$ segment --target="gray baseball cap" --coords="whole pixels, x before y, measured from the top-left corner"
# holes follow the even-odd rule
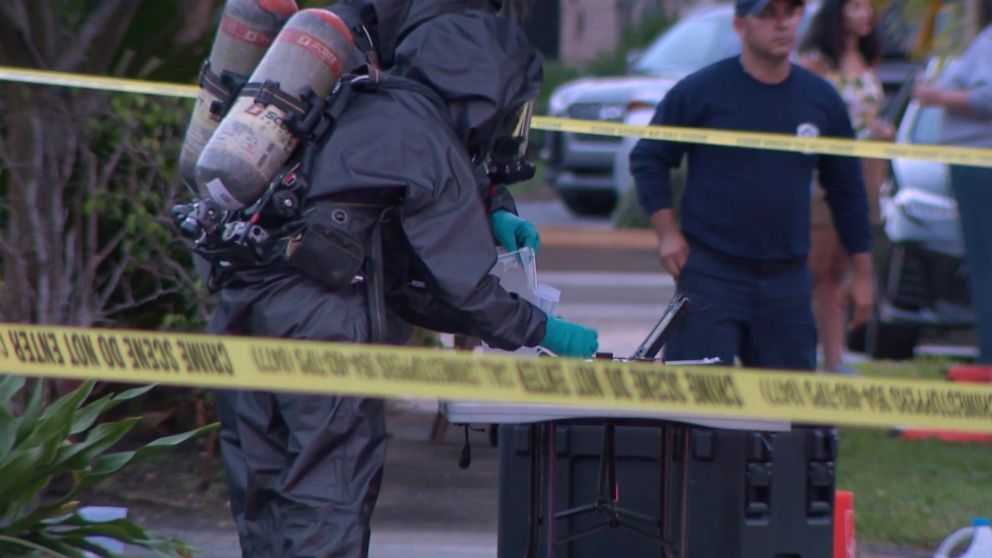
[[[735,0],[735,13],[737,16],[756,15],[762,12],[772,0]],[[790,0],[796,5],[800,6],[805,5],[804,0]]]

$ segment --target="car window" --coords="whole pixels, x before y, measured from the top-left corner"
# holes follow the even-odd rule
[[[732,12],[726,11],[683,19],[649,46],[634,66],[634,72],[643,74],[662,75],[668,73],[683,73],[695,70],[739,51],[738,39],[732,31]]]
[[[933,144],[938,142],[943,115],[943,109],[935,106],[921,108],[916,114],[916,118],[910,133],[910,143],[925,144]]]

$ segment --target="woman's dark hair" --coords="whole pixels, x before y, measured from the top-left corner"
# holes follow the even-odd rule
[[[982,28],[992,23],[992,0],[985,0],[980,3],[980,8],[981,14],[979,15]]]
[[[802,40],[800,46],[800,52],[821,52],[833,67],[838,67],[843,48],[843,8],[851,0],[824,0],[819,10],[813,19],[808,30]],[[881,55],[881,49],[877,27],[873,24],[871,32],[859,39],[858,48],[863,58],[870,67],[877,64]]]

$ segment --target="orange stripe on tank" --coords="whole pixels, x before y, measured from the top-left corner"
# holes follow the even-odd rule
[[[294,29],[284,28],[278,37],[278,41],[290,43],[303,49],[317,59],[331,70],[336,77],[341,75],[343,71],[340,56],[329,47],[316,37],[307,33]]]
[[[299,11],[298,5],[295,0],[258,0],[258,6],[267,12],[279,15],[291,15]]]
[[[332,26],[337,30],[345,37],[346,37],[351,45],[354,45],[354,40],[351,32],[343,20],[334,13],[328,10],[311,8],[303,10],[301,13],[307,13],[319,17],[326,23]]]
[[[244,43],[263,48],[269,47],[273,40],[273,36],[265,33],[258,29],[249,26],[231,17],[223,17],[220,24],[220,30],[227,35],[234,39]]]

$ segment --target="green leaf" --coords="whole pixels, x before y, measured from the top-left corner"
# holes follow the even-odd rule
[[[212,423],[184,433],[163,437],[155,440],[136,451],[140,460],[180,445],[191,439],[220,428],[220,423]]]
[[[0,383],[0,461],[5,460],[10,453],[18,439],[20,427],[25,419],[21,418],[16,418],[11,410],[13,406],[12,400],[24,386],[27,380],[20,376],[4,376]],[[37,412],[37,406],[32,405],[36,397],[32,397],[26,410]]]
[[[74,391],[62,396],[45,409],[37,420],[30,416],[21,417],[21,423],[18,429],[18,440],[14,447],[41,447],[44,451],[39,457],[36,466],[38,474],[46,474],[53,471],[51,466],[67,441],[72,425],[75,412],[92,391],[94,382],[87,381]]]
[[[34,427],[35,422],[38,420],[42,412],[44,404],[45,384],[44,380],[35,380],[31,396],[26,407],[19,417],[19,425],[17,435],[17,439],[22,440],[28,435],[28,430]]]
[[[81,408],[77,413],[71,431],[72,434],[77,434],[86,430],[92,426],[101,415],[114,408],[122,403],[142,396],[146,394],[157,386],[153,384],[135,388],[116,394],[110,394]]]
[[[35,493],[26,494],[17,488],[24,488],[28,483],[33,484],[36,479],[36,467],[38,462],[43,454],[43,447],[32,447],[13,451],[0,465],[0,496],[0,518],[7,518],[11,510],[22,508],[35,498]]]
[[[105,413],[116,405],[112,395],[107,395],[83,407],[76,413],[70,430],[70,434],[75,435],[83,432],[92,427],[100,416]]]
[[[0,401],[5,407],[9,407],[13,398],[23,387],[26,381],[26,378],[22,376],[14,376],[4,375],[0,381]]]
[[[42,531],[36,534],[37,543],[45,548],[45,554],[46,558],[53,551],[58,552],[60,556],[67,558],[87,558],[84,552],[64,542],[57,536],[48,534]]]
[[[175,556],[185,549],[185,544],[179,541],[155,535],[127,518],[108,521],[97,522],[88,520],[77,514],[61,517],[58,522],[44,522],[45,526],[44,532],[49,536],[58,535],[60,540],[69,545],[79,547],[87,545],[86,538],[96,536],[107,537],[127,544],[152,549],[169,556]]]
[[[60,538],[65,544],[81,551],[85,551],[87,557],[94,556],[100,558],[117,558],[121,556],[104,547],[84,537],[68,536]]]
[[[144,395],[157,387],[157,383],[135,388],[122,392],[114,396],[114,400],[117,402],[121,402],[137,398]]]
[[[66,469],[75,470],[80,470],[88,466],[92,461],[119,441],[137,424],[142,420],[139,416],[113,422],[100,424],[90,430],[85,441],[74,445],[73,451],[65,452],[64,459],[56,464],[58,470]]]
[[[131,462],[136,456],[137,451],[122,452],[107,454],[101,456],[95,459],[90,469],[85,475],[86,478],[95,477],[102,479],[118,471]]]
[[[106,521],[95,521],[86,519],[77,512],[66,517],[58,523],[47,523],[45,529],[49,532],[61,532],[84,537],[100,536],[109,537],[127,543],[132,541],[149,539],[149,535],[147,531],[130,520],[125,518]]]
[[[27,525],[32,526],[36,524],[39,525],[56,524],[72,516],[80,506],[80,501],[72,500],[67,502],[58,504],[51,504],[39,507],[29,516],[20,522],[23,525]]]
[[[68,558],[67,556],[55,553],[48,547],[17,537],[0,535],[0,543],[7,543],[7,546],[14,546],[39,551],[46,558]],[[0,545],[0,550],[7,552],[14,552]],[[20,556],[18,553],[13,556]]]
[[[37,496],[51,481],[51,476],[43,476],[18,488],[17,494],[12,494],[6,495],[6,498],[11,504],[7,514],[11,521],[21,523],[25,517],[34,515],[37,511],[36,504]]]
[[[6,408],[0,407],[0,463],[6,458],[13,448],[17,438],[17,429],[19,421],[9,413]]]
[[[61,412],[66,408],[74,410],[78,409],[91,393],[96,382],[92,380],[88,380],[76,389],[53,402],[44,412],[41,418],[43,419]]]
[[[94,460],[92,467],[81,475],[79,487],[77,493],[83,491],[116,472],[132,462],[136,462],[170,450],[196,437],[219,428],[219,423],[213,423],[188,432],[171,436],[160,438],[135,451],[122,452],[104,455]]]

